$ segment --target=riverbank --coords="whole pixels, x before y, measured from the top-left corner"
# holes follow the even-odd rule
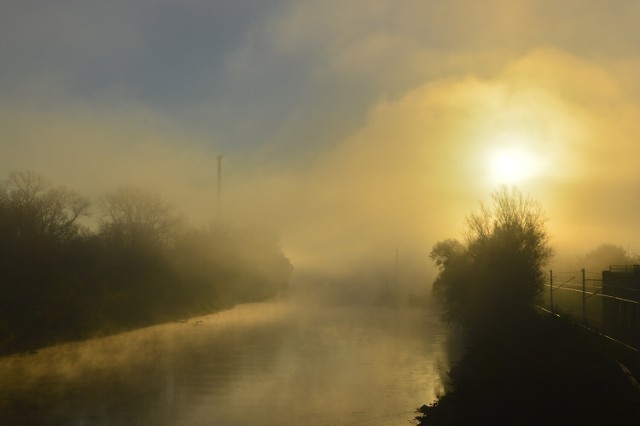
[[[20,352],[31,352],[47,346],[111,334],[213,312],[240,304],[263,301],[282,293],[290,282],[293,266],[280,247],[277,236],[269,230],[250,224],[237,224],[219,220],[200,227],[186,226],[168,201],[158,194],[128,185],[102,197],[103,216],[97,229],[87,229],[75,220],[86,214],[90,201],[65,188],[54,187],[43,177],[34,172],[11,172],[8,178],[0,182],[0,356]]]
[[[61,345],[77,343],[128,333],[147,328],[176,322],[183,323],[192,323],[200,317],[208,315],[214,315],[218,313],[231,310],[242,303],[230,303],[208,309],[196,310],[189,312],[168,312],[164,314],[157,313],[152,317],[142,319],[136,322],[120,322],[102,317],[97,320],[91,317],[91,327],[84,327],[80,329],[70,329],[56,330],[52,333],[33,332],[31,336],[24,336],[17,340],[6,339],[0,343],[0,357],[4,357],[19,354],[33,354],[44,349]]]
[[[640,424],[640,391],[633,385],[629,375],[619,364],[607,355],[604,342],[566,320],[550,316],[535,315],[519,326],[502,333],[485,336],[470,343],[464,356],[450,369],[446,393],[431,405],[421,407],[417,419],[420,425],[434,426],[468,424],[503,424],[536,425],[544,424],[619,425]]]

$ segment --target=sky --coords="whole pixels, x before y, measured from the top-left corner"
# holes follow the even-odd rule
[[[635,1],[415,0],[112,0],[4,0],[0,5],[0,177],[12,170],[33,170],[94,200],[125,183],[160,191],[197,225],[213,218],[216,202],[216,156],[223,155],[223,214],[230,221],[263,223],[279,234],[285,251],[297,268],[351,268],[372,262],[393,263],[396,248],[407,261],[429,263],[428,252],[435,241],[462,237],[464,219],[501,184],[513,184],[540,202],[545,212],[551,241],[559,256],[581,255],[604,243],[614,243],[640,253],[640,143],[640,31],[640,3]]]

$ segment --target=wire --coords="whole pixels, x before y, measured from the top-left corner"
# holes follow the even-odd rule
[[[578,324],[582,327],[588,331],[601,336],[620,345],[625,347],[630,350],[636,353],[640,353],[639,349],[627,344],[608,335],[603,332],[594,329],[587,326],[583,324]],[[538,305],[534,305],[534,307],[545,312],[553,315],[559,318],[562,317],[558,313],[550,311],[550,310]]]
[[[590,295],[586,297],[586,299],[590,298],[590,297],[598,294],[602,289],[602,288],[599,289],[595,292],[590,294],[588,294]]]
[[[559,286],[555,287],[555,289],[559,289],[563,287],[565,285],[577,277],[574,276],[570,278]]]
[[[584,292],[585,294],[590,294],[587,298],[591,296],[596,295],[600,297],[613,299],[633,304],[640,305],[640,302],[615,296],[604,294],[598,294],[602,289],[600,288],[599,290],[592,293],[588,292]],[[577,289],[568,287],[564,288],[557,287],[556,289],[554,286],[554,290],[560,289],[566,291],[571,291],[581,293],[583,293],[582,289]],[[545,284],[545,286],[550,286]]]

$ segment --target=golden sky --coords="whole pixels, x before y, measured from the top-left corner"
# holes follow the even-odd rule
[[[216,155],[224,154],[224,213],[230,219],[259,221],[280,233],[284,248],[297,267],[330,265],[347,268],[364,260],[392,259],[395,248],[426,263],[429,249],[439,239],[461,237],[464,218],[501,183],[512,183],[542,203],[556,252],[568,256],[583,253],[602,243],[614,243],[640,253],[640,128],[640,31],[640,3],[632,1],[428,1],[424,0],[320,1],[166,1],[107,2],[91,1],[28,2],[15,0],[0,5],[0,149],[0,176],[12,170],[32,169],[93,199],[123,183],[132,183],[162,191],[197,224],[209,219],[215,210]]]

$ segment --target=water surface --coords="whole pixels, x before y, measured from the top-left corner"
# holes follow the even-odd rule
[[[5,425],[309,425],[406,425],[414,418],[416,407],[433,401],[442,388],[441,377],[447,367],[444,332],[435,315],[427,310],[352,307],[328,307],[287,302],[274,302],[238,306],[231,310],[182,322],[160,325],[104,338],[46,348],[34,354],[0,358],[0,424]]]

